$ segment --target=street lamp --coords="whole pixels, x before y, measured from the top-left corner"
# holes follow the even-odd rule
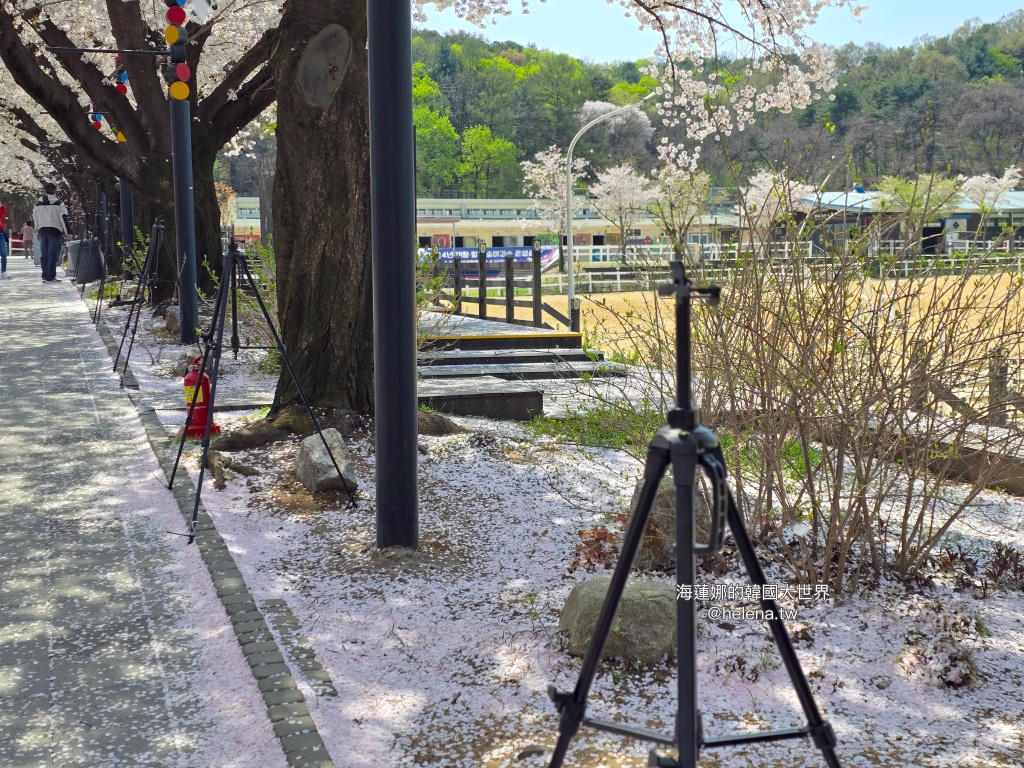
[[[612,111],[598,117],[583,126],[572,140],[567,151],[566,169],[566,249],[568,312],[570,319],[570,330],[577,333],[579,328],[573,327],[573,309],[575,298],[572,221],[573,217],[572,210],[573,181],[572,176],[572,156],[574,148],[579,139],[590,129],[597,124],[610,118],[634,108],[657,95],[657,91],[653,91],[637,102]]]

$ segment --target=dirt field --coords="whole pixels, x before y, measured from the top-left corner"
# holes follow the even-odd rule
[[[671,332],[674,304],[671,299],[657,298],[653,290],[611,293],[577,294],[581,301],[581,324],[587,342],[594,347],[622,351],[650,344],[655,333]],[[897,290],[901,296],[921,290],[914,300],[905,302],[915,316],[937,315],[935,309],[952,305],[974,307],[956,315],[957,322],[972,326],[1004,300],[1008,290],[1021,294],[1022,276],[1014,274],[969,276],[944,276],[924,279],[923,284],[905,280],[895,281],[871,280],[867,284],[874,300],[881,291],[891,298]],[[1000,317],[1010,329],[1017,323],[1024,327],[1024,303],[1019,295],[1009,301]],[[544,295],[544,303],[563,315],[567,314],[567,297],[563,295]],[[500,320],[505,318],[505,307],[491,304],[488,308],[489,317]],[[517,319],[532,319],[532,308],[518,306],[514,312]],[[543,320],[557,330],[569,330],[546,312]],[[729,288],[724,288],[721,308],[727,307],[729,302]],[[466,306],[472,312],[476,307],[476,301],[467,301]],[[1011,354],[1024,353],[1023,349],[1011,350]]]

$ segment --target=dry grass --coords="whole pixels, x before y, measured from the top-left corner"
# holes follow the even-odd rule
[[[867,280],[864,285],[872,292],[869,300],[877,300],[880,296],[899,303],[901,296],[913,296],[907,300],[907,307],[917,316],[929,314],[936,308],[954,301],[975,304],[977,308],[972,314],[975,326],[988,306],[996,302],[1022,278],[1015,274],[1000,273],[969,276],[942,276],[931,278],[892,280]],[[642,325],[649,326],[657,306],[662,325],[671,321],[673,305],[671,300],[657,298],[654,290],[625,292],[578,294],[582,301],[581,321],[584,328],[597,344],[616,346],[628,341],[634,329],[631,319],[645,319]],[[567,314],[568,301],[566,295],[544,295],[544,302],[560,313]],[[504,306],[488,305],[488,318],[502,321],[506,318]],[[1024,323],[1024,304],[1018,303],[1019,314],[1006,317],[1007,324]],[[532,308],[516,307],[515,318],[525,320],[533,319]],[[544,320],[556,330],[569,330],[545,312]],[[476,301],[466,301],[465,308],[475,313]],[[723,292],[723,307],[728,304],[728,287]]]

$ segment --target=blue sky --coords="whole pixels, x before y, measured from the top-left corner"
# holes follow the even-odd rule
[[[522,44],[533,42],[539,47],[599,62],[647,58],[658,42],[652,32],[640,33],[634,22],[624,17],[621,6],[600,0],[550,0],[545,3],[531,0],[531,13],[525,16],[516,11],[513,16],[500,18],[481,33],[490,40],[513,40]],[[868,6],[859,24],[852,20],[847,11],[828,10],[812,30],[812,37],[832,45],[875,42],[892,47],[907,45],[921,35],[940,37],[949,33],[969,18],[978,17],[985,22],[991,22],[1010,12],[1022,8],[1021,0],[985,0],[968,4],[960,0],[861,0]],[[481,31],[461,21],[450,11],[442,13],[430,11],[426,27],[443,31],[454,29]],[[512,1],[509,5],[518,8],[518,3]]]

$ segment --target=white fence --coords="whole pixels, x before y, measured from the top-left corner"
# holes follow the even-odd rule
[[[977,242],[974,253],[955,253],[939,256],[930,255],[898,259],[894,255],[905,255],[901,241],[888,241],[880,244],[862,268],[872,277],[891,279],[965,273],[969,269],[974,272],[1024,272],[1024,252],[1010,253],[1001,243]],[[671,257],[636,259],[633,252],[629,265],[598,269],[586,269],[587,263],[578,261],[574,289],[580,294],[619,292],[651,289],[658,283],[669,279],[668,261]],[[778,248],[771,249],[771,255],[757,254],[761,266],[779,278],[792,277],[807,269],[829,270],[839,268],[842,262],[826,254],[810,255],[810,244],[800,244],[801,258],[794,258],[791,247],[781,243]],[[701,258],[693,272],[703,278],[727,280],[739,269],[743,269],[753,255],[750,251],[722,250],[717,257]],[[550,271],[542,279],[543,289],[564,294],[567,290],[567,275]]]

